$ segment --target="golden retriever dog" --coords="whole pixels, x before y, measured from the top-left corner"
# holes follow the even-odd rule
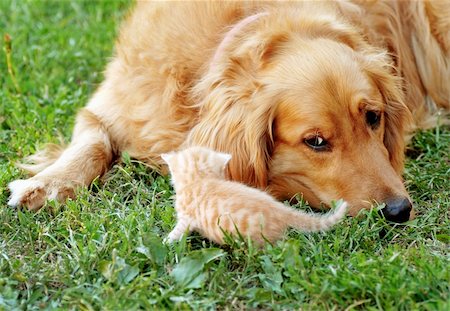
[[[65,148],[53,146],[30,157],[29,165],[22,165],[35,176],[10,183],[11,196],[9,205],[22,205],[34,210],[40,208],[47,199],[63,200],[73,196],[77,187],[90,184],[93,179],[107,171],[116,157],[125,151],[135,158],[164,170],[161,154],[199,144],[233,155],[228,170],[228,178],[265,190],[281,200],[299,194],[315,208],[341,198],[348,201],[352,215],[376,202],[385,204],[383,211],[386,218],[398,222],[407,221],[413,213],[411,200],[402,182],[405,138],[413,128],[423,126],[438,110],[448,111],[450,94],[450,6],[444,1],[374,1],[218,2],[139,2],[122,27],[113,58],[107,67],[105,79],[85,108],[79,112],[70,145]]]

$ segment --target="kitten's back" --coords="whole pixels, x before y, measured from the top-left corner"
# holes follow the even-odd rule
[[[346,203],[341,204],[335,212],[322,215],[303,212],[284,205],[263,191],[238,183],[215,178],[207,178],[197,182],[190,190],[192,197],[201,194],[201,199],[195,213],[195,218],[200,222],[197,229],[206,236],[219,243],[223,243],[223,230],[235,235],[249,236],[258,243],[262,243],[265,239],[272,242],[282,237],[286,229],[290,227],[306,232],[324,231],[329,229],[341,220],[345,215],[347,207]]]

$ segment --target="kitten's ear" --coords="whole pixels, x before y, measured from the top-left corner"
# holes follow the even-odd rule
[[[170,164],[170,162],[174,155],[173,153],[164,153],[166,154],[161,154],[161,158],[168,164]]]
[[[221,161],[222,161],[224,166],[227,165],[230,160],[231,160],[232,156],[231,154],[223,153],[217,153]]]

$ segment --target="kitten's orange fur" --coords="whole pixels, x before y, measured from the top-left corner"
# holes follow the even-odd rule
[[[288,207],[277,201],[265,192],[237,182],[225,180],[225,168],[232,155],[217,152],[203,147],[192,147],[176,153],[163,154],[162,158],[166,161],[169,167],[176,193],[177,224],[167,238],[168,243],[179,240],[186,231],[197,231],[207,238],[219,244],[224,244],[224,231],[236,236],[238,233],[245,237],[249,237],[260,246],[265,240],[273,242],[281,238],[288,227],[292,227],[303,231],[315,231],[326,230],[338,222],[345,216],[347,204],[343,203],[334,213],[330,213],[324,216],[305,213]]]

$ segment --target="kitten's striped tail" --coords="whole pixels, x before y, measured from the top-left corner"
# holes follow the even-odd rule
[[[346,214],[347,210],[347,202],[342,202],[335,210],[324,215],[320,215],[311,213],[305,213],[297,210],[293,210],[288,222],[291,227],[304,231],[309,232],[321,231],[325,231],[329,229],[334,225],[341,221]]]

